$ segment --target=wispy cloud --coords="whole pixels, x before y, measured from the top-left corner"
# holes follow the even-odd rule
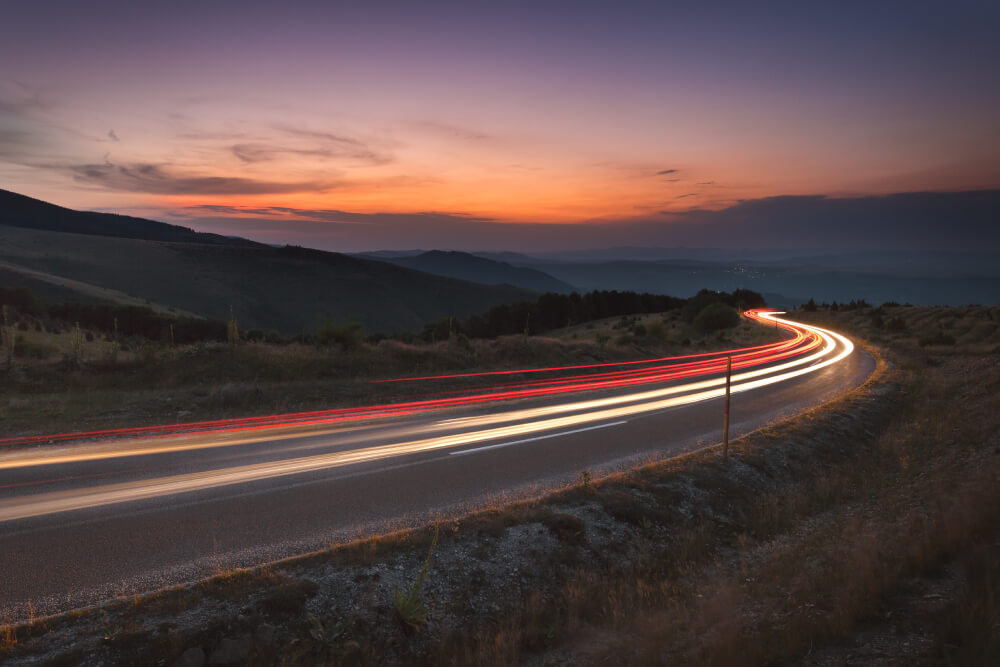
[[[655,176],[660,176],[673,174],[678,172],[678,170],[676,169],[666,169],[656,172]]]
[[[493,138],[487,133],[464,127],[451,124],[428,120],[419,122],[414,124],[418,128],[429,130],[435,133],[466,141],[481,142]]]
[[[328,159],[337,156],[333,151],[326,149],[303,149],[279,146],[261,143],[242,143],[231,146],[231,151],[240,160],[247,163],[253,163],[269,161],[276,159],[283,155],[290,155],[307,156]]]
[[[233,147],[234,153],[246,161],[256,161],[273,159],[281,154],[305,155],[329,159],[347,158],[375,165],[383,165],[394,161],[394,156],[386,150],[374,148],[370,142],[343,134],[300,128],[279,124],[272,126],[274,130],[294,139],[307,142],[309,146],[286,146],[282,140],[257,143],[248,143]],[[240,154],[235,152],[237,148],[242,149]],[[251,159],[245,160],[248,155]]]
[[[674,197],[675,200],[677,200],[689,197],[698,195],[699,193],[695,192],[693,193],[688,193],[684,194]]]
[[[276,206],[268,207],[246,207],[223,205],[197,205],[184,208],[188,212],[209,212],[222,215],[245,216],[264,216],[288,219],[290,216],[302,220],[356,224],[375,224],[390,225],[405,224],[418,225],[422,223],[488,223],[497,222],[493,218],[467,215],[459,212],[445,212],[429,211],[406,213],[362,213],[331,209],[308,209]]]
[[[71,166],[67,168],[76,181],[121,191],[166,195],[242,195],[281,194],[301,192],[323,192],[333,187],[333,183],[310,182],[280,182],[237,177],[204,176],[174,171],[162,165],[143,163],[120,165],[106,162],[102,164],[88,164]]]
[[[107,134],[108,138],[114,142],[118,142],[121,140],[120,139],[115,132],[114,129],[110,129]]]

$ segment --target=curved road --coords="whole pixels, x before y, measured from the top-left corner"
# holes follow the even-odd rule
[[[717,353],[640,365],[570,371],[570,379],[520,380],[481,398],[435,399],[414,407],[343,411],[233,424],[203,426],[184,434],[141,433],[131,437],[14,448],[0,454],[0,618],[13,622],[200,578],[229,568],[249,566],[310,551],[360,535],[477,508],[501,498],[522,497],[576,478],[582,470],[605,470],[648,458],[677,455],[720,441],[726,357]],[[756,320],[776,319],[795,336],[787,342],[734,352],[731,438],[823,403],[863,383],[876,364],[839,334],[779,319],[772,313],[748,312]]]

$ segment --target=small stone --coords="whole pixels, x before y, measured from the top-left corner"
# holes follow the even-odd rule
[[[209,665],[228,665],[241,664],[245,663],[252,649],[252,639],[248,634],[238,639],[230,639],[226,638],[222,639],[209,660]]]
[[[203,650],[199,647],[194,647],[186,649],[174,664],[174,667],[201,667],[205,664],[206,656]]]

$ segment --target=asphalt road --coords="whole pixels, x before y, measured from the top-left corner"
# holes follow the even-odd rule
[[[650,458],[675,455],[720,442],[722,418],[719,375],[712,386],[691,386],[707,378],[680,380],[662,385],[479,406],[346,425],[282,428],[219,435],[209,434],[38,447],[0,454],[0,620],[17,621],[201,578],[232,567],[244,567],[311,551],[354,537],[468,511],[505,499],[526,496],[579,477],[583,469],[596,473]],[[859,349],[824,367],[820,358],[797,367],[799,376],[752,389],[749,383],[765,381],[779,371],[763,369],[755,379],[734,375],[731,438],[823,403],[863,383],[876,366],[869,355]],[[822,359],[847,352],[839,342]]]

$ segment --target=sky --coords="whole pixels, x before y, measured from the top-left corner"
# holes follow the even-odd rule
[[[7,3],[0,30],[0,187],[72,208],[120,212],[277,243],[295,243],[334,250],[427,247],[555,251],[603,244],[782,245],[789,238],[767,230],[723,239],[708,221],[735,220],[755,201],[798,231],[796,244],[822,244],[820,225],[803,212],[802,202],[868,202],[874,212],[894,193],[1000,190],[1000,6],[995,2],[810,3],[616,2],[210,2],[33,2]],[[988,209],[957,241],[946,207],[940,225],[924,228],[921,244],[934,246],[936,229],[955,247],[979,247],[994,217]]]

